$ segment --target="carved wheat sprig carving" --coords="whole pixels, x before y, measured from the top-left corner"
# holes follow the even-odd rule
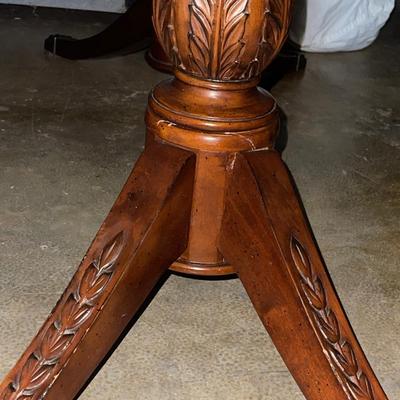
[[[6,390],[1,396],[1,400],[9,400],[28,399],[39,396],[47,389],[55,377],[56,369],[61,358],[72,348],[71,344],[76,338],[76,334],[83,324],[96,314],[96,301],[104,292],[113,275],[117,261],[123,249],[123,235],[121,231],[106,245],[99,255],[87,268],[79,281],[75,283],[66,301],[51,317],[51,323],[43,333],[36,348],[30,355]]]
[[[342,334],[340,325],[335,314],[331,308],[323,284],[315,271],[308,255],[302,244],[292,235],[291,242],[291,255],[300,277],[300,285],[309,305],[317,327],[320,333],[330,361],[346,392],[351,400],[375,400],[373,390],[369,380],[360,367],[356,356],[351,344],[346,339]]]

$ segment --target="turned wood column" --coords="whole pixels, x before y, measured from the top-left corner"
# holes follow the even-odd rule
[[[165,52],[174,64],[175,78],[162,82],[151,93],[147,116],[148,133],[172,144],[195,152],[197,156],[196,177],[188,248],[182,256],[171,268],[175,271],[206,275],[225,275],[235,272],[225,261],[216,247],[223,213],[227,172],[232,164],[237,152],[272,147],[279,125],[279,117],[275,100],[264,90],[257,87],[259,76],[276,55],[286,37],[290,18],[292,0],[153,0],[153,21],[156,34]]]

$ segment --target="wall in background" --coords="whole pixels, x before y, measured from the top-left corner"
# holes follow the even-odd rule
[[[52,7],[64,8],[77,9],[90,10],[112,12],[124,12],[126,9],[125,4],[125,0],[0,0],[0,4],[14,4],[35,6]]]

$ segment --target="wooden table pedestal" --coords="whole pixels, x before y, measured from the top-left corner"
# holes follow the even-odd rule
[[[308,400],[382,400],[387,399],[352,330],[329,277],[290,175],[273,143],[280,125],[276,101],[265,91],[257,87],[258,77],[276,55],[286,37],[290,18],[291,0],[153,0],[153,22],[158,39],[175,67],[175,77],[159,84],[151,93],[146,117],[147,127],[146,147],[68,287],[33,341],[0,386],[0,400],[32,399],[71,400],[77,395],[159,281],[169,268],[182,273],[211,276],[238,274],[259,316],[290,371]]]

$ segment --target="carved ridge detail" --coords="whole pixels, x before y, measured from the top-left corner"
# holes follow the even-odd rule
[[[369,379],[360,367],[352,345],[347,340],[342,334],[340,324],[334,312],[329,304],[325,289],[321,280],[316,273],[308,255],[302,244],[292,235],[290,245],[291,255],[300,277],[300,287],[309,305],[317,328],[321,335],[326,352],[325,353],[337,377],[351,400],[376,400]]]
[[[245,44],[244,38],[246,22],[249,15],[248,6],[250,0],[227,0],[224,4],[222,15],[221,41],[218,78],[225,80],[232,79],[235,77],[237,70],[240,66],[240,59],[246,43]]]
[[[290,10],[293,0],[178,0],[153,0],[153,24],[159,40],[174,66],[186,72],[202,78],[222,81],[237,80],[249,80],[259,75],[277,54],[287,33],[290,20]],[[183,28],[176,26],[178,22],[175,15],[178,9],[185,15],[182,22],[188,25]]]
[[[289,14],[291,5],[291,1],[271,0],[265,0],[265,5],[263,23],[259,40],[256,54],[249,64],[247,68],[243,73],[241,77],[243,79],[249,79],[252,77],[260,75],[263,70],[272,60],[280,49],[281,46],[287,33],[290,21]]]
[[[75,282],[66,301],[51,317],[51,323],[41,335],[40,340],[35,349],[20,368],[17,374],[1,396],[1,400],[13,400],[35,398],[44,398],[42,392],[49,388],[57,373],[56,367],[59,363],[62,357],[66,355],[79,329],[97,313],[96,300],[102,295],[111,279],[123,248],[123,232],[120,232],[106,245],[95,260],[87,267],[80,280]]]
[[[189,9],[190,19],[189,18],[190,29],[188,34],[189,44],[189,59],[193,72],[206,77],[210,72],[213,29],[214,4],[214,0],[192,0],[188,5]]]
[[[193,73],[206,77],[210,77],[214,79],[227,80],[232,79],[237,75],[237,71],[240,66],[240,57],[243,51],[245,44],[244,38],[246,21],[249,14],[248,9],[249,0],[227,0],[218,7],[214,0],[191,0],[188,6],[190,17],[189,44],[189,55],[190,65]],[[213,28],[213,21],[218,21],[220,24],[218,28]]]
[[[175,0],[153,0],[153,15],[152,17],[154,29],[159,40],[165,52],[170,58],[173,64],[178,66],[182,69],[186,69],[182,63],[179,53],[175,29],[175,17],[174,4]]]

